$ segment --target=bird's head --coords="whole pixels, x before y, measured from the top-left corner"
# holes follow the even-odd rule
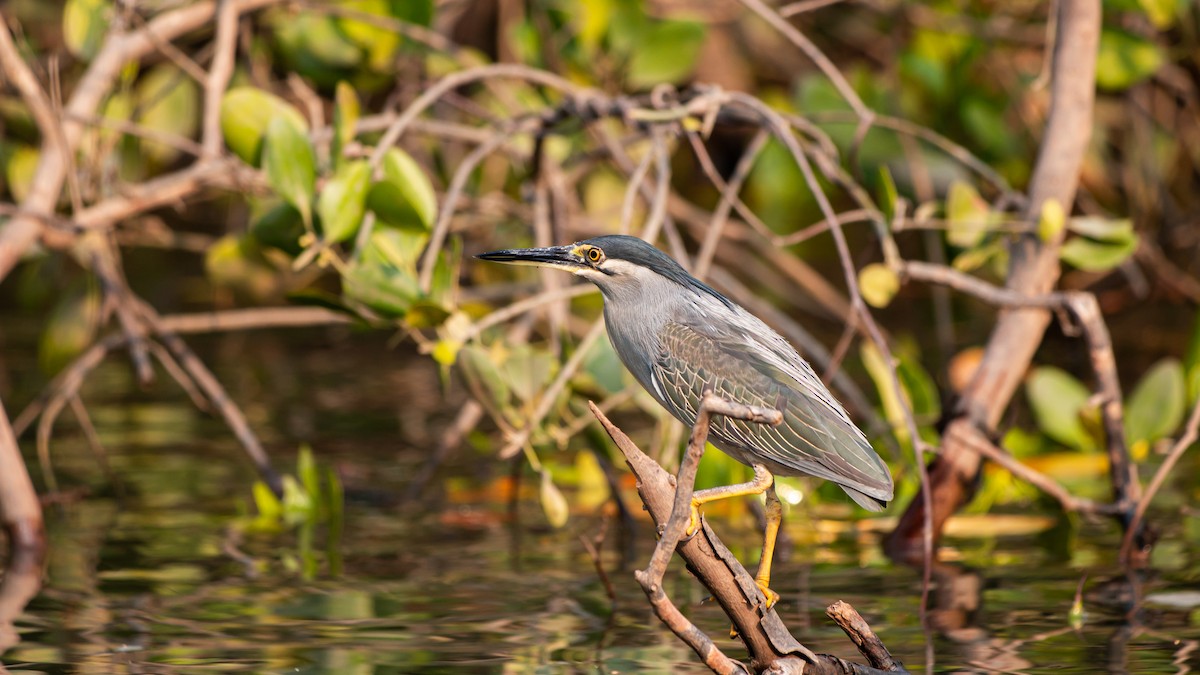
[[[605,235],[566,245],[540,248],[500,250],[476,255],[480,259],[511,264],[553,268],[567,271],[592,281],[610,298],[624,291],[638,289],[657,282],[669,281],[694,291],[712,294],[723,302],[729,303],[724,297],[692,276],[674,260],[650,244],[638,238],[626,235]]]

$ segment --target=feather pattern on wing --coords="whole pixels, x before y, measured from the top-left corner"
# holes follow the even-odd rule
[[[694,423],[697,405],[706,386],[720,397],[739,403],[779,409],[784,421],[777,426],[761,425],[720,417],[715,420],[710,434],[715,445],[746,464],[765,459],[775,473],[812,475],[839,483],[860,504],[878,510],[876,502],[891,500],[893,489],[890,473],[839,403],[833,398],[810,367],[781,336],[739,307],[739,328],[717,330],[706,324],[701,305],[697,304],[692,312],[681,313],[662,324],[658,334],[659,347],[651,368],[656,398],[685,424]]]

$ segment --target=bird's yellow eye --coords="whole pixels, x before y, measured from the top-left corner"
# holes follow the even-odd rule
[[[593,263],[599,263],[603,257],[603,253],[599,249],[595,248],[591,248],[587,250],[586,255],[588,260]]]

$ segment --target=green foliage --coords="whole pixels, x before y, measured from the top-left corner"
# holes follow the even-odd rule
[[[1095,439],[1085,426],[1082,417],[1089,409],[1090,392],[1085,386],[1067,372],[1052,366],[1042,366],[1033,369],[1026,381],[1025,391],[1039,428],[1048,436],[1058,442],[1078,450],[1092,451],[1098,447]]]
[[[884,417],[897,439],[904,445],[910,444],[910,437],[905,417],[904,406],[911,410],[918,425],[918,432],[924,440],[936,436],[931,426],[940,417],[940,395],[932,378],[916,359],[899,354],[894,354],[896,374],[900,382],[903,400],[897,397],[889,366],[873,343],[864,342],[860,350],[861,359],[874,385],[883,409]]]
[[[366,160],[358,160],[343,165],[324,186],[317,201],[316,210],[319,219],[324,240],[329,243],[336,243],[344,241],[355,235],[362,221],[366,208],[367,195],[370,184],[370,166]]]
[[[312,204],[315,176],[315,154],[304,131],[284,116],[276,116],[267,125],[264,136],[263,149],[263,169],[269,183],[276,192],[299,212],[307,230],[312,228]]]
[[[956,180],[950,187],[946,202],[947,239],[951,244],[960,248],[970,248],[980,243],[987,232],[991,219],[988,204],[970,184]]]
[[[343,293],[348,300],[363,304],[384,317],[398,319],[403,318],[415,301],[421,297],[416,274],[416,260],[425,237],[405,231],[386,228],[376,228],[358,258],[350,264],[342,275]]]
[[[886,307],[891,301],[900,288],[900,281],[898,276],[889,266],[879,263],[875,263],[863,267],[859,272],[858,281],[863,299],[869,304],[878,308]]]
[[[199,128],[201,103],[199,85],[174,65],[164,64],[154,68],[139,79],[135,93],[136,109],[140,112],[139,123],[148,129],[183,138],[192,138]],[[179,150],[167,144],[143,138],[141,142],[141,151],[159,164],[165,164],[175,159],[179,154]]]
[[[407,228],[411,227],[427,230],[433,226],[437,216],[437,197],[429,178],[411,156],[397,148],[391,148],[385,154],[383,160],[383,178],[372,186],[368,198],[368,205],[381,221],[395,227]]]
[[[99,50],[111,22],[113,10],[110,0],[67,0],[63,8],[63,19],[62,32],[64,45],[71,54],[85,61],[92,59]]]
[[[661,82],[678,83],[690,75],[705,35],[705,26],[700,23],[681,21],[665,21],[648,24],[644,27],[631,51],[626,82],[633,89],[649,88]]]
[[[541,474],[540,489],[540,500],[548,522],[555,528],[562,528],[569,519],[569,506],[566,499],[560,490],[555,485],[549,471],[543,470]]]
[[[222,101],[220,118],[223,137],[229,149],[249,165],[257,167],[261,164],[263,143],[268,126],[275,117],[282,116],[302,131],[307,129],[307,124],[298,110],[280,98],[268,92],[250,87],[241,87],[228,90]]]
[[[1183,421],[1187,399],[1183,365],[1176,359],[1168,358],[1158,362],[1144,375],[1129,397],[1125,412],[1126,440],[1131,447],[1141,444],[1150,445],[1156,441],[1172,434]],[[1134,450],[1135,457],[1145,453]]]
[[[44,373],[54,374],[85,350],[94,340],[100,322],[100,293],[94,280],[89,277],[86,282],[74,284],[63,296],[51,311],[49,319],[42,333],[38,350],[39,364]]]
[[[1152,76],[1167,60],[1166,55],[1162,48],[1153,41],[1128,33],[1112,29],[1104,29],[1101,34],[1099,50],[1096,67],[1096,80],[1099,87],[1110,90],[1122,90],[1127,89]]]
[[[40,151],[32,146],[18,145],[9,152],[5,166],[5,177],[9,192],[15,202],[23,202],[28,196],[40,157]]]
[[[335,167],[340,167],[344,161],[344,151],[353,139],[355,135],[355,128],[361,112],[359,98],[351,85],[344,81],[340,81],[336,84],[333,118],[333,125],[334,133],[331,153]]]
[[[255,211],[261,213],[252,218],[250,233],[261,246],[275,248],[291,256],[297,256],[303,250],[299,242],[305,232],[300,213],[291,205],[283,201],[275,200],[264,202],[260,200],[255,205]]]
[[[285,567],[308,580],[315,578],[321,566],[314,542],[317,527],[324,527],[326,536],[325,561],[329,575],[338,575],[341,569],[341,553],[340,548],[344,517],[344,494],[340,480],[332,470],[322,469],[318,464],[310,447],[303,444],[298,451],[296,474],[282,476],[283,496],[278,498],[265,483],[258,481],[252,487],[254,515],[241,518],[234,523],[234,527],[245,532],[275,539],[286,533],[295,537],[295,543],[289,546],[281,542],[275,554]]]
[[[1132,256],[1138,245],[1138,235],[1133,231],[1132,222],[1127,219],[1113,220],[1098,218],[1075,218],[1068,222],[1069,229],[1079,235],[1065,242],[1060,252],[1060,258],[1065,262],[1083,270],[1102,271],[1114,268]]]

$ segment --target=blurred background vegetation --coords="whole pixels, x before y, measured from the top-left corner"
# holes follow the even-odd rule
[[[343,515],[343,499],[469,529],[505,520],[509,502],[533,505],[537,526],[590,532],[616,510],[636,511],[623,470],[584,405],[594,399],[669,468],[676,460],[682,429],[633,383],[596,327],[602,299],[562,278],[477,264],[469,256],[484,250],[568,242],[607,232],[663,232],[655,243],[690,265],[710,255],[709,281],[781,330],[825,374],[897,474],[900,509],[918,488],[903,408],[910,406],[923,439],[936,445],[939,421],[977,362],[996,312],[970,296],[905,281],[885,263],[878,226],[882,223],[904,258],[941,263],[999,285],[1006,281],[1008,241],[1032,227],[1046,238],[1065,228],[1060,288],[1095,292],[1108,322],[1125,396],[1128,443],[1148,477],[1200,394],[1200,10],[1188,0],[1106,0],[1098,63],[1095,124],[1075,206],[1032,225],[1019,214],[1048,110],[1048,61],[1053,35],[1047,2],[810,2],[776,7],[831,58],[877,121],[864,135],[852,103],[780,33],[737,1],[690,3],[677,0],[361,0],[260,2],[235,25],[236,55],[217,112],[220,151],[206,145],[206,85],[219,57],[214,25],[206,21],[123,64],[97,109],[70,118],[67,102],[112,38],[199,5],[169,0],[9,0],[0,12],[63,125],[79,125],[81,135],[46,235],[0,283],[0,390],[41,493],[54,502],[114,497],[126,489],[178,495],[176,484],[137,485],[144,448],[206,453],[198,438],[228,434],[183,405],[190,397],[219,412],[224,406],[163,334],[183,333],[288,477],[278,483],[236,472],[195,490],[223,503],[219,541],[249,537],[250,567],[320,578],[341,572]],[[1054,326],[1001,430],[1003,447],[1082,497],[1105,501],[1111,491],[1090,363],[1077,338]],[[844,329],[851,302],[823,212],[788,149],[743,115],[710,120],[677,109],[720,92],[747,92],[794,121],[806,146],[838,159],[843,178],[821,177],[849,241],[862,291],[887,335],[896,362]],[[1,230],[21,212],[47,139],[12,82],[0,97]],[[1074,531],[1047,496],[990,466],[970,507],[998,532],[1031,507],[1054,516],[1014,526],[1036,532]],[[1199,483],[1190,457],[1156,506],[1182,516],[1165,534],[1190,543],[1165,548],[1177,569],[1197,560]],[[796,479],[780,490],[793,512],[839,523],[862,518],[834,489]],[[151,344],[159,381],[141,384],[123,357],[139,331]],[[706,455],[698,485],[736,482],[747,470],[717,452]],[[132,334],[121,309],[143,301],[154,310]],[[738,201],[722,203],[724,181],[745,179]],[[703,254],[706,232],[725,220],[720,244]],[[891,393],[893,365],[908,401]],[[115,259],[116,275],[96,265],[101,254]],[[219,461],[241,466],[224,444]]]

